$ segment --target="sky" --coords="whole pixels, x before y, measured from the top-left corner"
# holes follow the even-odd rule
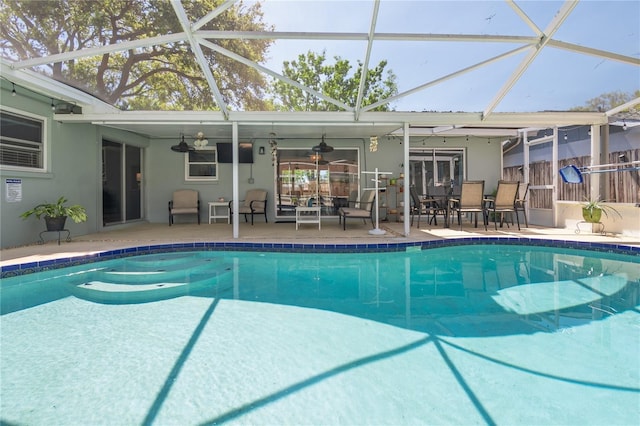
[[[582,105],[599,94],[615,91],[630,93],[640,89],[640,67],[546,46],[497,107],[495,111],[524,111],[563,110]],[[433,33],[535,36],[534,32],[505,1],[474,1],[382,0],[375,31],[386,33]],[[400,93],[519,47],[521,43],[459,42],[376,41],[371,52],[370,67],[385,59],[396,76]],[[552,38],[557,40],[640,58],[640,1],[586,1],[582,0]],[[484,111],[528,53],[521,52],[393,102],[394,109],[405,111]],[[368,32],[373,8],[373,0],[263,0],[264,22],[274,25],[276,31],[317,32]],[[338,55],[354,64],[365,59],[366,43],[361,41],[279,40],[269,50],[266,67],[281,73],[283,61],[295,59],[300,53],[326,51],[328,59]],[[517,1],[518,5],[540,29],[544,30],[563,5],[561,1]]]

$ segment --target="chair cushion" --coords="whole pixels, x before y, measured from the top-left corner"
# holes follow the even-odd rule
[[[192,213],[196,214],[198,213],[198,209],[196,208],[174,208],[172,209],[171,210],[171,214],[188,214]]]
[[[344,216],[354,217],[365,218],[369,218],[371,215],[371,211],[357,208],[341,208],[340,210],[340,214]]]
[[[250,211],[251,201],[257,201],[253,203],[254,210],[259,209],[264,209],[264,203],[267,197],[267,190],[254,189],[247,191],[243,206],[249,209],[249,213]],[[238,211],[242,212],[242,208]]]
[[[173,192],[173,211],[180,209],[188,209],[190,210],[184,213],[193,212],[197,212],[198,198],[198,192],[194,190],[181,190]]]

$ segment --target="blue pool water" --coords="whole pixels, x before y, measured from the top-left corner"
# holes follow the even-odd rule
[[[124,258],[4,279],[1,286],[0,420],[13,424],[460,424],[640,424],[640,258],[600,252],[507,245],[472,245],[402,252],[346,254],[239,252],[176,252]]]

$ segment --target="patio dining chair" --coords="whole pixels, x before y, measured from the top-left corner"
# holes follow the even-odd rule
[[[518,227],[520,231],[519,219],[516,210],[515,204],[518,193],[519,183],[518,181],[511,181],[499,180],[497,190],[495,197],[486,199],[487,218],[490,214],[493,216],[495,229],[497,230],[498,217],[499,217],[501,226],[505,223],[504,213],[515,214]],[[507,221],[507,228],[509,225]]]
[[[434,223],[437,227],[437,219],[436,215],[442,210],[436,199],[427,197],[428,198],[421,199],[415,187],[411,185],[410,189],[411,205],[410,214],[411,212],[411,220],[410,225],[412,226],[414,221],[414,217],[417,213],[418,219],[416,226],[418,229],[420,226],[421,215],[427,215],[429,224]]]
[[[477,229],[478,215],[482,213],[485,230],[487,230],[487,219],[484,204],[484,180],[479,181],[464,181],[461,186],[460,198],[450,198],[449,201],[450,217],[453,217],[453,213],[457,213],[459,227],[461,228],[461,213],[472,213],[475,218],[475,226]]]
[[[515,201],[515,205],[516,217],[521,210],[524,219],[525,227],[528,227],[528,223],[526,213],[526,198],[528,194],[529,183],[520,182],[518,188],[518,193],[517,197]]]

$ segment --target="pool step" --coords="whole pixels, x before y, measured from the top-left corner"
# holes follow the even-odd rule
[[[79,298],[99,303],[116,304],[144,303],[168,299],[201,292],[218,284],[219,278],[231,272],[233,265],[221,263],[217,265],[209,265],[209,269],[189,270],[179,270],[154,274],[137,272],[94,272],[91,279],[79,284],[70,286],[73,295]]]
[[[126,269],[132,268],[133,270],[140,269],[167,268],[171,268],[171,265],[180,265],[187,263],[202,262],[204,263],[212,261],[220,261],[222,258],[206,253],[207,254],[182,253],[171,252],[167,253],[162,253],[138,256],[122,259],[122,267]]]
[[[125,284],[151,284],[161,282],[191,282],[209,278],[213,278],[226,273],[233,269],[233,265],[219,260],[214,261],[194,262],[184,262],[180,264],[163,265],[162,267],[155,266],[147,268],[142,265],[132,268],[130,264],[125,268],[112,269],[95,271],[91,274],[91,280]]]
[[[126,304],[143,303],[173,298],[186,295],[198,287],[197,283],[171,283],[139,284],[131,285],[98,281],[91,281],[74,287],[72,290],[73,295],[81,299],[99,303],[116,304]]]

